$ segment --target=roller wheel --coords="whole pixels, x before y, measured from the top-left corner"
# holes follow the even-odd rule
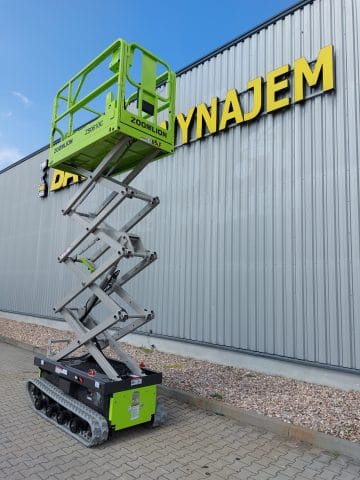
[[[71,432],[74,433],[78,433],[80,429],[80,422],[77,418],[73,418],[70,422],[69,427]]]
[[[60,425],[64,425],[66,422],[68,418],[68,414],[64,411],[59,411],[56,416],[57,423]]]
[[[45,401],[40,397],[37,397],[35,400],[34,405],[37,411],[38,410],[42,410],[45,405]]]
[[[46,415],[50,418],[56,413],[58,408],[56,404],[51,404],[47,406],[46,411]]]

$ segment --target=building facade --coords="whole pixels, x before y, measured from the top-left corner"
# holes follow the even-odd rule
[[[137,228],[147,247],[158,252],[159,259],[128,287],[134,296],[155,310],[156,317],[143,331],[147,334],[247,353],[360,372],[360,179],[359,175],[360,83],[360,6],[357,0],[316,0],[304,1],[177,73],[177,146],[175,154],[151,164],[137,179],[135,186],[160,197],[161,205]],[[76,226],[62,217],[61,208],[78,188],[77,184],[59,189],[68,180],[50,169],[47,173],[52,189],[46,199],[37,197],[41,163],[48,159],[46,147],[0,173],[0,310],[54,319],[52,307],[77,283],[55,259],[76,234]]]

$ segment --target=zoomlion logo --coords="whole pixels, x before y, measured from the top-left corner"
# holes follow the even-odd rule
[[[167,133],[163,129],[154,127],[154,126],[136,117],[131,117],[131,123],[135,124],[140,127],[148,130],[155,134],[162,136],[166,138],[167,137]]]
[[[68,141],[62,143],[54,148],[54,153],[56,153],[60,151],[73,143],[73,141],[74,140],[71,139],[67,140]]]
[[[225,130],[231,126],[238,125],[244,125],[259,118],[263,114],[274,113],[287,108],[293,104],[300,103],[308,99],[312,88],[321,86],[321,93],[332,91],[335,83],[334,68],[334,48],[331,44],[321,49],[315,61],[309,63],[304,56],[295,60],[292,68],[288,63],[267,73],[265,78],[259,76],[248,81],[245,89],[239,92],[234,88],[230,89],[222,101],[217,97],[212,98],[209,105],[202,103],[190,108],[186,115],[179,112],[176,116],[176,129],[177,147]],[[55,169],[51,183],[50,190],[55,191],[81,180],[79,176],[62,172]],[[150,130],[156,134],[166,136],[165,132],[142,121],[136,117],[132,117],[131,122],[144,129]],[[246,110],[243,105],[249,106]]]

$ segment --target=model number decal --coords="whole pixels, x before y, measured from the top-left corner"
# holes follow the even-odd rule
[[[85,134],[86,135],[87,135],[91,133],[95,130],[103,126],[103,121],[100,121],[98,122],[92,126],[87,128],[86,127]]]

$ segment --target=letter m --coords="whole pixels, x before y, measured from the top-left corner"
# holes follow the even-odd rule
[[[322,88],[324,92],[332,90],[334,87],[334,73],[333,50],[333,45],[328,45],[320,50],[318,57],[312,70],[307,60],[303,57],[296,60],[294,64],[294,101],[297,102],[304,100],[304,79],[310,87],[316,86],[322,78]]]

